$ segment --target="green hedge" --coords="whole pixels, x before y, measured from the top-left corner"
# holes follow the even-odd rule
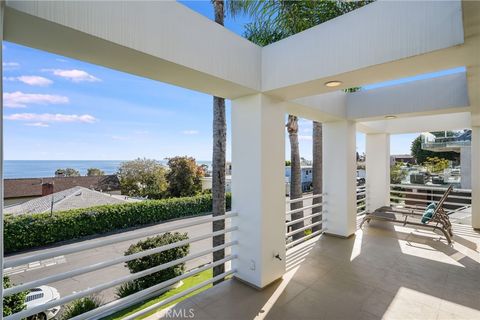
[[[83,209],[78,209],[60,212],[18,215],[14,216],[6,215],[4,222],[4,244],[6,253],[47,245],[62,241],[76,239],[91,235],[100,234],[133,227],[157,223],[172,219],[198,215],[211,212],[212,208],[212,196],[207,194],[193,197],[177,198],[158,200],[151,200],[134,203],[101,206]],[[232,197],[227,193],[227,211],[230,207]]]

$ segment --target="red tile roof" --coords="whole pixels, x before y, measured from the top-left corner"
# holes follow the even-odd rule
[[[24,197],[42,196],[42,183],[54,183],[54,192],[58,192],[78,186],[105,192],[112,191],[116,191],[120,190],[120,183],[116,175],[106,175],[104,176],[89,176],[67,177],[26,178],[12,179],[4,179],[4,199]]]

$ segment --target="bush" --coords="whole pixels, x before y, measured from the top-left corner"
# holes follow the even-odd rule
[[[101,299],[96,296],[88,296],[83,298],[75,300],[70,303],[65,307],[65,311],[63,312],[62,319],[66,320],[74,317],[97,308],[102,305]]]
[[[186,264],[182,263],[177,265],[151,274],[124,284],[117,289],[117,296],[124,297],[135,292],[145,289],[157,284],[179,276],[184,273]],[[150,255],[137,259],[126,262],[126,265],[129,269],[131,273],[136,273],[148,269],[185,257],[189,252],[189,244],[183,246],[171,249],[155,254]],[[167,233],[153,237],[148,238],[130,246],[125,253],[126,256],[147,250],[156,248],[188,239],[188,234],[176,232],[174,233]]]
[[[37,247],[62,241],[76,239],[91,235],[100,234],[128,228],[162,222],[172,219],[204,214],[212,211],[212,195],[200,195],[194,197],[157,200],[151,200],[140,202],[115,205],[108,205],[82,209],[78,209],[61,212],[17,215],[6,215],[4,222],[4,239],[5,253],[13,252],[24,249]],[[227,209],[230,209],[231,196],[227,193]]]
[[[23,291],[3,298],[3,317],[8,316],[21,311],[26,308],[25,299],[29,291]],[[8,288],[13,287],[8,276],[4,276],[3,279],[3,287]]]

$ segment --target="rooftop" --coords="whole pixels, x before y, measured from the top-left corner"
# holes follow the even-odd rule
[[[101,191],[115,191],[120,190],[120,183],[116,175],[105,175],[103,176],[88,176],[66,177],[55,177],[33,178],[4,179],[4,198],[7,199],[11,198],[30,197],[42,196],[42,184],[49,183],[54,183],[54,191],[59,192],[78,186]]]
[[[104,193],[79,186],[71,188],[53,194],[53,211],[63,211],[73,209],[85,208],[110,204],[120,204],[128,202],[127,200]],[[4,214],[26,214],[47,212],[51,210],[52,206],[52,195],[47,195],[19,204],[4,208]]]

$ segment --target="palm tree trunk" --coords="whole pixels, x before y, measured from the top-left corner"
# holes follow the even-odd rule
[[[322,154],[323,139],[322,124],[318,122],[314,121],[313,124],[313,147],[313,183],[313,195],[321,194],[323,189],[323,176],[322,178],[323,170],[323,152]],[[322,211],[322,207],[320,206],[312,209],[312,214],[318,213]],[[318,222],[322,220],[322,215],[312,218],[312,223]],[[312,227],[312,232],[318,231],[322,229],[322,224]],[[322,197],[318,198],[313,198],[313,204],[321,203],[323,198]]]
[[[301,174],[301,168],[299,147],[298,138],[298,117],[291,115],[288,116],[287,130],[289,134],[289,138],[291,149],[291,158],[290,191],[290,199],[297,199],[302,197]],[[293,210],[298,209],[303,207],[303,201],[298,202],[290,204],[290,209]],[[291,215],[291,220],[294,221],[303,217],[303,211],[300,211]],[[304,222],[301,221],[292,225],[292,231],[296,230],[304,226]],[[292,240],[296,240],[303,237],[305,235],[301,232],[292,235]]]
[[[225,187],[226,143],[226,127],[225,100],[226,99],[214,96],[213,99],[213,144],[212,167],[212,215],[215,216],[225,215],[226,207]],[[215,18],[215,22],[224,25],[224,0],[213,0]],[[220,231],[225,229],[225,220],[219,220],[212,223],[212,228],[213,232]],[[213,247],[225,244],[225,235],[213,236],[212,243]],[[222,260],[225,256],[225,249],[213,252],[213,261]],[[213,277],[224,273],[226,265],[222,264],[213,268]],[[214,285],[222,281],[221,280],[214,283]]]

